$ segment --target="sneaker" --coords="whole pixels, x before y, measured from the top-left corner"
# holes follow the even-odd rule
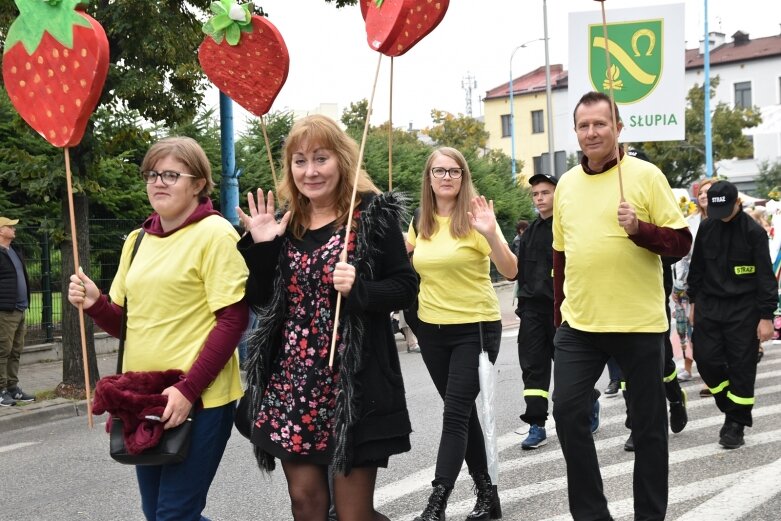
[[[693,378],[692,377],[690,373],[684,369],[680,371],[679,371],[677,375],[677,380],[681,382],[685,382],[689,381]]]
[[[630,432],[630,434],[624,445],[624,450],[628,452],[634,452],[635,448],[634,447],[633,436]]]
[[[734,449],[738,448],[744,444],[744,426],[735,422],[727,420],[721,430],[719,441],[719,444],[725,448],[730,449]]]
[[[416,344],[407,347],[407,352],[410,353],[420,353],[420,348],[419,344],[416,343]]]
[[[546,431],[544,427],[536,425],[531,425],[529,429],[529,433],[526,439],[521,444],[521,448],[524,450],[529,450],[538,448],[547,444],[547,440]]]
[[[601,407],[598,399],[594,401],[591,419],[591,423],[590,428],[592,434],[594,434],[598,431],[600,424],[600,419]]]
[[[686,391],[682,389],[681,391],[682,395],[682,400],[678,402],[671,402],[669,407],[670,419],[669,419],[671,431],[674,433],[679,433],[684,429],[688,421],[687,408],[687,396]]]
[[[611,380],[608,385],[604,392],[606,397],[616,397],[620,388],[620,381],[616,380]]]
[[[15,406],[16,402],[11,395],[5,388],[0,391],[0,406],[5,407],[11,406]]]
[[[18,386],[8,388],[7,391],[14,400],[18,402],[31,402],[35,401],[35,396],[26,393]]]

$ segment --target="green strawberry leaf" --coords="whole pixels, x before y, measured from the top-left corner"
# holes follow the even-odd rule
[[[226,35],[225,39],[229,45],[234,46],[239,43],[241,30],[237,24],[233,24],[226,29]]]
[[[215,15],[223,14],[226,12],[225,9],[221,3],[221,2],[217,1],[211,3],[210,8],[211,12]]]
[[[73,48],[73,26],[91,27],[90,23],[74,9],[78,6],[82,6],[89,2],[82,0],[14,0],[21,14],[13,22],[8,30],[4,51],[5,54],[18,43],[22,43],[28,55],[32,55],[37,50],[43,36],[44,32],[48,32],[52,37],[69,50]]]
[[[382,5],[384,1],[385,0],[375,0],[376,7],[379,9]]]
[[[203,25],[202,29],[204,33],[212,37],[216,43],[220,44],[224,40],[231,46],[237,45],[240,41],[242,32],[252,32],[252,15],[250,9],[249,4],[239,4],[234,0],[220,0],[211,4],[210,8],[214,16]]]
[[[210,20],[213,26],[216,31],[224,31],[234,23],[227,14],[221,14],[214,17]]]

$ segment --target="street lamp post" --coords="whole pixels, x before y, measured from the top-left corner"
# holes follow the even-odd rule
[[[513,95],[514,88],[513,83],[512,62],[515,54],[519,49],[524,48],[531,43],[544,40],[544,38],[535,38],[537,39],[530,40],[516,47],[511,54],[510,61],[509,99],[510,105],[510,127],[511,149],[511,174],[513,183],[516,183],[516,170],[515,147],[515,136],[514,113],[514,93]]]

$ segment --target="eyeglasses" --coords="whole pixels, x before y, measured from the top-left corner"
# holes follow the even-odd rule
[[[459,168],[452,168],[448,169],[441,167],[435,167],[431,169],[431,174],[436,178],[444,178],[446,174],[452,179],[460,179],[465,169]]]
[[[170,186],[175,184],[181,176],[193,178],[197,177],[194,175],[170,171],[159,172],[151,170],[141,172],[141,177],[145,182],[147,184],[154,184],[159,176],[164,186]]]

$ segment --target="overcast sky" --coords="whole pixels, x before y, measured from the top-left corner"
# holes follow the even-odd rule
[[[451,0],[446,16],[435,30],[404,55],[394,59],[393,126],[423,128],[431,125],[430,112],[433,107],[455,113],[465,113],[467,93],[461,86],[469,73],[477,84],[472,93],[472,115],[482,116],[480,98],[486,91],[510,80],[510,54],[518,45],[544,36],[543,0]],[[365,26],[358,6],[337,9],[321,0],[255,0],[268,12],[270,21],[278,28],[286,42],[291,60],[289,77],[271,110],[310,110],[322,103],[338,103],[340,112],[352,102],[369,97],[379,54],[367,45]],[[723,32],[729,37],[737,30],[748,32],[751,38],[776,35],[781,31],[781,2],[762,0],[708,0],[709,30]],[[550,63],[568,66],[567,47],[568,13],[580,11],[600,11],[600,3],[592,0],[547,0],[547,11]],[[696,47],[704,33],[704,0],[685,0],[686,49]],[[518,50],[512,62],[512,74],[516,77],[545,64],[545,45],[540,41]],[[387,120],[389,115],[389,58],[383,56],[374,105],[373,125]],[[606,16],[609,23],[611,9],[670,4],[679,2],[652,0],[613,0],[605,2]],[[236,126],[239,131],[247,114],[236,106]],[[216,103],[216,96],[209,96],[206,102]]]

